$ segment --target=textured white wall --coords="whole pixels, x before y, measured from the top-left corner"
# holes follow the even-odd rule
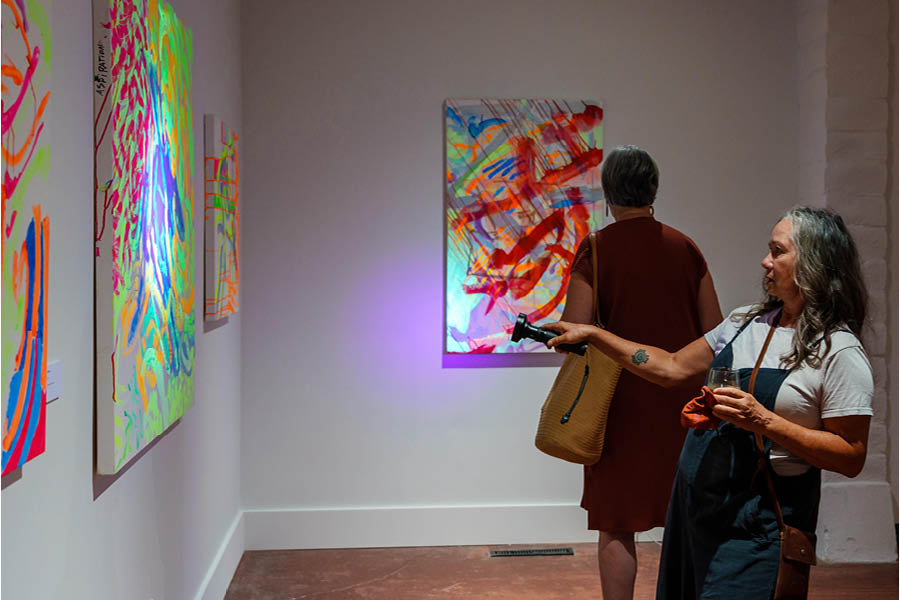
[[[866,468],[853,480],[830,472],[824,473],[819,525],[819,557],[830,562],[895,560],[897,542],[889,525],[895,519],[896,487],[888,484],[888,459],[896,460],[896,443],[888,444],[891,423],[896,423],[896,394],[891,392],[890,364],[896,364],[896,297],[890,302],[889,249],[896,244],[896,195],[891,193],[891,179],[896,173],[896,159],[890,134],[892,57],[896,49],[896,30],[890,28],[891,3],[885,0],[801,0],[798,4],[798,94],[801,118],[797,139],[800,162],[798,190],[804,201],[838,210],[856,239],[869,295],[869,309],[862,337],[873,367],[875,383],[874,416],[871,423]],[[893,213],[895,222],[892,228],[888,220]]]
[[[580,468],[540,455],[532,445],[538,410],[555,372],[553,368],[442,369],[442,100],[447,97],[586,97],[604,102],[606,147],[632,142],[647,148],[659,162],[662,177],[656,216],[694,237],[707,256],[725,311],[756,298],[768,234],[779,213],[796,201],[795,92],[796,22],[794,4],[779,1],[670,2],[433,0],[368,2],[258,1],[243,3],[244,44],[245,196],[260,200],[246,207],[244,226],[243,500],[248,510],[248,547],[448,542],[529,540],[545,534],[538,521],[496,519],[490,534],[479,533],[487,507],[572,507],[580,498]],[[577,508],[566,513],[571,529],[557,528],[560,538],[585,528],[584,515]],[[354,523],[345,532],[315,525],[320,516],[335,524]],[[352,520],[341,520],[340,510],[381,507],[392,510],[352,512]]]
[[[47,407],[46,453],[23,466],[22,477],[2,491],[2,590],[5,598],[138,599],[192,599],[201,587],[225,537],[239,513],[241,316],[206,334],[202,328],[203,111],[217,111],[241,133],[240,28],[238,2],[175,0],[176,11],[194,35],[193,89],[195,226],[197,244],[194,257],[197,323],[195,405],[176,426],[94,501],[93,497],[92,284],[93,257],[92,160],[92,32],[90,3],[56,0],[52,12],[54,58],[48,131],[51,138],[50,196],[43,200],[44,212],[50,217],[49,360],[62,360],[62,397]]]
[[[891,18],[889,28],[894,34],[891,41],[889,71],[891,75],[888,94],[889,108],[888,161],[888,216],[890,245],[887,259],[889,276],[888,301],[889,314],[888,327],[891,334],[888,360],[887,364],[896,367],[900,364],[898,360],[898,336],[900,329],[898,322],[898,251],[898,222],[900,218],[898,214],[898,43],[897,35],[898,27],[898,7],[896,3],[890,3]],[[887,418],[889,437],[888,449],[889,455],[888,471],[893,493],[893,503],[895,524],[898,519],[898,474],[900,470],[898,466],[898,438],[898,409],[900,409],[900,373],[895,372],[889,375],[887,388],[889,412]]]

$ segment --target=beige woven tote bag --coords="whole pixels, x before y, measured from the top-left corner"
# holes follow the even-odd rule
[[[589,465],[597,462],[602,455],[607,418],[611,402],[621,371],[620,366],[592,345],[588,344],[587,352],[582,356],[571,353],[567,355],[543,405],[535,439],[535,446],[544,453],[570,462]],[[590,233],[592,255],[593,277],[593,314],[595,323],[599,324],[597,293],[598,285],[597,250],[595,233]]]

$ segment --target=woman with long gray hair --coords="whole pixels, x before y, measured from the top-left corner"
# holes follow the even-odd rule
[[[820,208],[794,207],[774,226],[763,262],[765,296],[761,302],[734,310],[721,324],[675,353],[626,340],[596,327],[562,322],[545,326],[560,333],[548,346],[589,341],[632,373],[664,386],[673,386],[717,367],[737,370],[737,384],[705,391],[696,414],[684,414],[685,425],[696,427],[685,439],[669,504],[657,588],[657,598],[733,597],[771,599],[778,577],[783,525],[810,532],[816,529],[822,468],[854,478],[865,464],[873,391],[872,371],[860,338],[866,312],[866,296],[856,247],[839,214]],[[783,522],[779,523],[772,493],[780,506]]]

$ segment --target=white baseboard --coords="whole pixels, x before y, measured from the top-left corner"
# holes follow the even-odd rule
[[[586,514],[578,505],[543,505],[511,506],[492,506],[350,508],[342,509],[251,509],[238,511],[206,573],[193,600],[222,600],[245,550],[465,545],[541,544],[556,544],[592,542],[598,538],[596,532],[586,530]],[[662,527],[638,535],[638,541],[661,541]]]
[[[586,529],[586,512],[575,504],[553,505],[443,506],[322,509],[248,509],[244,511],[246,550],[433,546],[462,545],[545,544],[594,542],[598,533]],[[658,528],[638,535],[638,541],[660,541],[662,529]]]
[[[530,544],[570,544],[596,541],[597,533],[586,529],[586,513],[577,504],[546,504],[540,505],[449,506],[247,509],[237,513],[193,600],[222,600],[245,550],[405,547],[428,546]],[[878,544],[867,543],[868,553],[851,544],[853,540],[872,540],[874,532],[883,528],[886,517],[884,484],[866,486],[829,483],[823,486],[823,509],[820,514],[820,558],[827,562],[880,562],[896,560],[896,548],[892,529],[878,538]],[[842,523],[831,513],[835,511],[856,513],[857,524],[852,532],[838,531],[832,523]],[[636,535],[639,542],[661,542],[663,529],[657,528]],[[873,519],[864,519],[852,507],[864,507]],[[878,504],[879,511],[867,504]]]
[[[244,512],[239,510],[228,530],[225,534],[222,542],[193,600],[222,600],[233,577],[245,549],[245,529]]]

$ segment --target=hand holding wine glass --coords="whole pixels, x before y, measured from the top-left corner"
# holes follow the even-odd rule
[[[739,378],[739,371],[735,369],[721,367],[711,368],[708,375],[707,386],[712,390],[723,387],[732,387],[740,389]]]

